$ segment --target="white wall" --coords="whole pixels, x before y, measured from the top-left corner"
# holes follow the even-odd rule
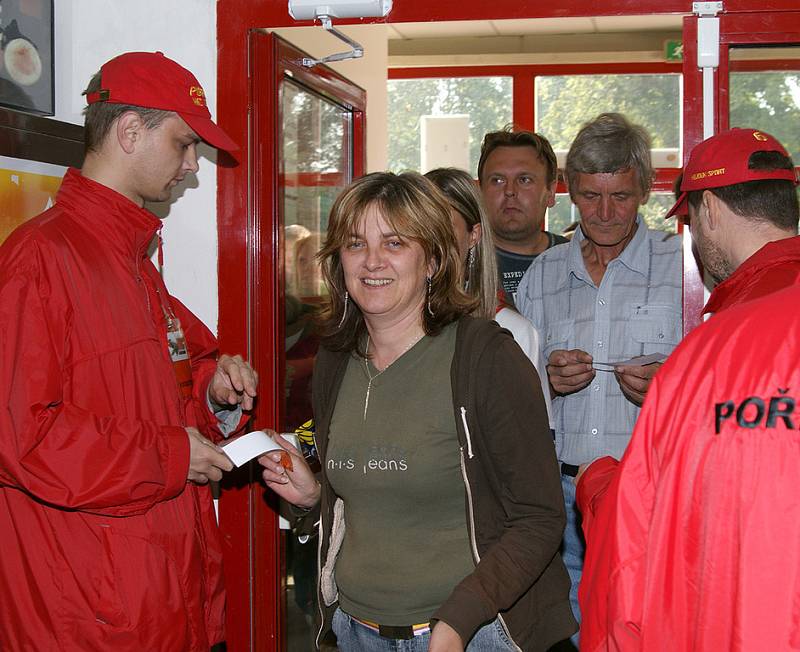
[[[367,171],[380,171],[386,169],[388,154],[387,106],[388,47],[388,26],[383,24],[337,26],[334,22],[335,27],[364,47],[364,54],[362,58],[327,64],[332,68],[367,91],[367,110],[366,114],[367,136]],[[279,28],[272,30],[301,49],[318,58],[349,49],[347,45],[317,25],[312,27],[297,27]]]
[[[189,69],[196,75],[204,88],[212,116],[216,116],[216,0],[55,0],[55,66],[56,120],[82,124],[82,113],[85,102],[81,94],[90,78],[106,60],[126,51],[161,51]],[[163,231],[165,267],[164,277],[170,291],[179,298],[216,333],[218,316],[216,193],[216,172],[213,160],[214,150],[204,147],[198,175],[175,192],[176,203],[147,206],[161,216],[166,216]]]

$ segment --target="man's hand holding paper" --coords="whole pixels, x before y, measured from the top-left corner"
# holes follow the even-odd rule
[[[547,366],[547,371],[552,389],[558,395],[567,395],[578,391],[589,385],[596,375],[592,365],[592,355],[580,349],[566,350],[557,349],[550,354]]]
[[[190,461],[187,479],[198,484],[206,484],[210,480],[217,481],[221,479],[223,471],[230,471],[233,467],[231,461],[223,452],[221,448],[206,438],[195,427],[186,427],[190,445]]]
[[[637,406],[641,406],[653,378],[662,365],[662,362],[654,362],[644,365],[617,365],[614,369],[614,373],[617,380],[624,395]]]

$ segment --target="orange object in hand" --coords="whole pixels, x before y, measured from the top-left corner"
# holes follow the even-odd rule
[[[280,463],[283,468],[289,471],[293,471],[293,463],[290,454],[285,451],[281,451]]]

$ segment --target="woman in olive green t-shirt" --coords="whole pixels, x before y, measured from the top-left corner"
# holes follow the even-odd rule
[[[569,582],[557,552],[565,521],[558,472],[537,372],[507,334],[490,321],[469,318],[477,303],[463,291],[463,273],[447,203],[432,183],[417,173],[375,173],[357,180],[338,197],[332,208],[327,239],[319,255],[329,294],[322,325],[323,337],[313,380],[317,447],[323,467],[320,484],[290,444],[278,440],[292,455],[293,469],[285,469],[274,452],[261,457],[266,484],[291,503],[321,516],[320,587],[324,631],[332,626],[341,652],[393,649],[391,639],[408,639],[402,650],[437,651],[541,650],[574,632],[567,596]],[[459,369],[479,364],[492,381],[472,380]],[[490,419],[474,414],[481,408]],[[465,337],[475,344],[465,348]]]

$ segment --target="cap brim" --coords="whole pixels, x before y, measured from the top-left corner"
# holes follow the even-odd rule
[[[676,215],[684,215],[688,214],[688,207],[687,202],[688,192],[684,191],[680,195],[678,199],[666,215],[664,219],[668,219]]]
[[[217,125],[213,121],[208,118],[201,116],[179,113],[182,118],[197,134],[202,139],[210,145],[218,149],[230,152],[238,150],[239,146]]]

